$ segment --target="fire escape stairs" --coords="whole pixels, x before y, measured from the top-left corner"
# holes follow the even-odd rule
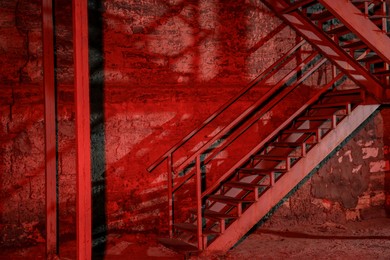
[[[366,89],[371,96],[379,103],[388,103],[390,99],[390,42],[388,22],[389,18],[387,0],[347,0],[343,1],[325,0],[312,1],[302,0],[291,1],[287,0],[261,0],[264,4],[314,46],[340,69],[360,86]]]
[[[305,39],[290,50],[266,70],[236,97],[228,102],[167,152],[148,168],[149,172],[153,171],[165,162],[167,163],[168,194],[169,238],[160,238],[160,242],[167,247],[184,254],[201,254],[206,255],[213,252],[226,252],[235,244],[255,225],[280,204],[289,193],[298,186],[357,129],[375,113],[381,103],[387,102],[386,96],[389,86],[389,54],[380,47],[373,48],[377,40],[388,41],[386,19],[385,13],[377,11],[385,5],[384,1],[360,1],[302,0],[293,2],[285,0],[261,0],[271,9],[300,34]],[[329,61],[334,65],[332,76],[310,99],[250,150],[240,155],[241,159],[204,189],[205,167],[218,154],[250,129],[263,115],[279,104],[311,75]],[[195,150],[191,150],[184,161],[175,157],[175,153],[189,141],[256,85],[267,84],[270,79],[296,56],[303,45],[309,43],[315,47],[311,54],[305,57],[283,78],[278,81],[270,90],[239,116]],[[196,205],[186,212],[188,216],[177,222],[175,215],[176,192],[187,183],[192,183],[196,192]],[[359,34],[353,30],[363,19],[379,34],[372,39],[363,33]],[[347,23],[341,16],[335,14],[339,7],[352,8],[353,18],[360,21]],[[356,83],[357,88],[339,88],[346,77]]]
[[[162,244],[178,252],[189,254],[225,251],[229,249],[257,223],[264,217],[293,189],[356,129],[375,112],[379,105],[361,105],[364,101],[364,92],[360,89],[352,90],[335,90],[328,92],[317,102],[310,106],[287,127],[283,129],[265,145],[263,149],[249,157],[243,167],[236,168],[232,174],[222,182],[214,192],[205,197],[204,202],[201,206],[201,213],[202,221],[197,222],[197,209],[190,210],[191,217],[184,223],[177,223],[173,225],[177,238],[164,238],[158,239]],[[194,243],[198,230],[197,223],[201,223],[202,227],[200,249]],[[339,102],[340,98],[344,102]]]

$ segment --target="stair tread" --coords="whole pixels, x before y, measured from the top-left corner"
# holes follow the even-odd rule
[[[297,119],[297,121],[304,121],[309,120],[318,121],[325,120],[329,120],[333,119],[334,115],[322,115],[320,116],[304,116]]]
[[[339,26],[333,28],[326,31],[325,32],[329,34],[343,34],[349,32],[350,30],[349,28],[343,25]]]
[[[376,75],[380,75],[378,76],[383,75],[390,75],[390,70],[384,70],[382,71],[375,72],[372,74]]]
[[[238,217],[236,216],[235,216],[219,212],[208,209],[203,209],[202,214],[204,217],[216,219],[235,219]],[[197,210],[195,209],[190,209],[190,212],[194,214],[198,213],[197,212]]]
[[[287,155],[283,156],[269,155],[255,155],[254,158],[257,159],[266,160],[277,161],[281,161],[289,159]]]
[[[329,103],[313,105],[311,108],[324,108],[341,107],[346,106],[350,104],[350,102],[338,102],[336,103]]]
[[[256,201],[252,200],[236,198],[232,197],[223,195],[212,195],[207,198],[221,202],[234,203],[234,204],[243,203],[252,203]]]
[[[158,238],[157,240],[166,247],[171,249],[177,252],[188,253],[192,253],[199,252],[199,249],[196,247],[190,244],[178,239],[172,238]]]
[[[261,174],[265,176],[269,174],[270,173],[275,172],[279,172],[286,171],[283,169],[265,169],[249,168],[239,168],[238,171],[242,172],[246,172],[256,174]]]
[[[293,148],[295,147],[299,147],[303,145],[303,143],[299,142],[274,142],[270,144],[270,146],[283,147],[289,147]]]
[[[203,212],[204,216],[207,217],[219,219],[235,219],[238,217],[227,214],[214,211],[209,209],[205,209]]]
[[[249,183],[237,181],[231,181],[224,184],[225,185],[229,187],[244,188],[248,188],[252,189],[262,187],[266,187],[270,185],[265,184]]]
[[[197,226],[193,224],[189,223],[177,223],[173,225],[175,226],[175,227],[181,230],[187,231],[192,233],[196,233],[197,231]],[[202,230],[202,234],[207,235],[215,234],[219,234],[219,232],[217,232],[209,230]]]
[[[359,40],[351,42],[341,45],[343,46],[340,47],[344,48],[348,48],[347,49],[351,48],[355,49],[360,48],[367,48],[367,46],[363,41]]]
[[[381,62],[383,61],[381,57],[379,55],[375,54],[371,55],[367,55],[366,57],[356,60],[359,62]]]
[[[321,12],[313,13],[310,17],[310,19],[316,21],[316,20],[320,20],[327,19],[333,17],[333,15],[330,11],[326,10],[325,10]]]
[[[311,128],[309,129],[287,129],[282,132],[286,133],[317,133],[319,130],[319,128]]]
[[[307,5],[316,1],[317,0],[299,0],[301,1],[297,1],[292,4],[286,9],[282,12],[287,13],[292,12],[303,6]]]
[[[363,90],[359,88],[354,88],[356,89],[340,90],[335,90],[331,92],[329,92],[324,96],[337,96],[348,95],[357,94],[361,94]]]
[[[378,19],[389,18],[389,16],[387,15],[380,15],[376,14],[374,15],[370,15],[369,18],[372,19]]]

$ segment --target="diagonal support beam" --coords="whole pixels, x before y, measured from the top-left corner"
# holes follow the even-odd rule
[[[319,28],[315,25],[298,10],[287,14],[282,12],[291,6],[284,0],[262,0],[262,2],[283,20],[299,33],[304,38],[313,45],[326,57],[351,79],[357,84],[367,90],[375,99],[380,100],[382,99],[384,90],[381,83],[347,53],[342,49],[328,36]]]
[[[75,89],[76,121],[76,169],[77,173],[76,218],[77,254],[77,260],[87,260],[91,259],[92,251],[92,237],[91,226],[92,222],[91,191],[91,161],[90,123],[89,79],[88,40],[88,15],[87,0],[73,0],[73,35],[74,57],[75,77],[74,81]]]
[[[390,64],[390,39],[385,32],[380,30],[372,21],[353,4],[349,1],[341,0],[336,1],[334,0],[318,0],[323,5],[336,17],[365,43],[381,57],[385,61]]]

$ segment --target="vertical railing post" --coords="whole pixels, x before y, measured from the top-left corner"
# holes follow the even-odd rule
[[[204,244],[203,245],[202,224],[202,192],[201,185],[202,187],[201,178],[201,170],[200,159],[200,155],[197,155],[196,160],[196,193],[197,213],[197,230],[198,248],[199,250],[203,250]]]
[[[167,176],[168,182],[168,206],[169,230],[169,235],[171,239],[173,236],[173,192],[172,194],[173,188],[173,180],[172,175],[173,171],[172,166],[172,154],[169,154],[167,158],[167,172],[168,178]]]

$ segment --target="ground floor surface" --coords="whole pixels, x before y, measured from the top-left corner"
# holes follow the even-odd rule
[[[203,257],[201,259],[226,259],[230,260],[235,259],[243,260],[248,259],[331,259],[390,259],[390,218],[383,218],[353,222],[342,224],[326,223],[319,225],[310,225],[288,226],[276,228],[269,228],[265,227],[255,230],[226,254]],[[134,260],[151,259],[161,260],[170,259],[184,259],[184,257],[158,244],[154,235],[138,234],[109,234],[105,255],[100,259],[130,259]],[[31,247],[0,249],[0,259],[44,259],[44,244]],[[75,259],[75,241],[64,241],[61,245],[60,259]]]

